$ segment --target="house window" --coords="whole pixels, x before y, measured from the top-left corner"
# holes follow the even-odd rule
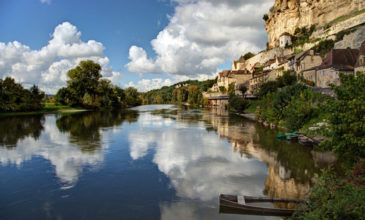
[[[325,74],[325,70],[322,70],[322,75],[324,78]]]

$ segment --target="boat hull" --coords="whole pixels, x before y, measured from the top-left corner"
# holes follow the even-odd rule
[[[241,214],[253,215],[274,216],[291,216],[294,212],[296,210],[287,209],[283,209],[269,208],[253,206],[245,204],[239,204],[238,201],[237,196],[231,195],[220,195],[220,213]],[[245,196],[246,203],[247,202],[290,202],[297,203],[302,202],[304,201],[297,200],[275,199],[268,198],[250,197]]]

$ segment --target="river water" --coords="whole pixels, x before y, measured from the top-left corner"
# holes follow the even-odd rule
[[[316,181],[320,168],[326,164],[323,157],[303,146],[285,141],[277,141],[275,137],[277,131],[266,130],[255,123],[236,116],[229,116],[227,112],[217,109],[206,110],[196,109],[186,109],[170,105],[139,106],[131,110],[119,112],[87,112],[5,117],[0,117],[0,219],[171,219],[278,219],[274,217],[220,214],[218,197],[220,193],[259,196],[268,196],[301,199]],[[282,204],[269,204],[269,206],[286,207]]]

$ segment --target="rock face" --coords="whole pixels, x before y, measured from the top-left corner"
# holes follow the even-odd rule
[[[275,4],[271,9],[268,15],[268,19],[266,22],[266,28],[269,40],[269,47],[271,48],[279,46],[279,39],[280,35],[286,32],[294,34],[296,27],[306,27],[308,28],[315,23],[319,27],[324,26],[342,16],[347,15],[360,10],[365,9],[365,0],[275,0]]]

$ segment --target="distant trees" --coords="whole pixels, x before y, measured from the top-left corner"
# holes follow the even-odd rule
[[[135,106],[141,104],[139,94],[135,88],[129,88],[125,91],[119,87],[112,84],[110,80],[105,79],[101,79],[101,66],[90,60],[85,61],[81,61],[77,67],[68,71],[67,75],[69,79],[67,82],[67,87],[59,90],[56,95],[56,102],[64,105],[73,106],[81,106],[85,108],[90,108],[94,109],[103,108],[108,108],[128,106]]]
[[[13,112],[28,111],[32,111],[41,110],[42,106],[41,102],[44,97],[44,92],[40,91],[38,87],[34,85],[29,90],[23,88],[21,84],[15,82],[14,78],[8,77],[4,79],[5,80],[0,79],[0,112]]]

